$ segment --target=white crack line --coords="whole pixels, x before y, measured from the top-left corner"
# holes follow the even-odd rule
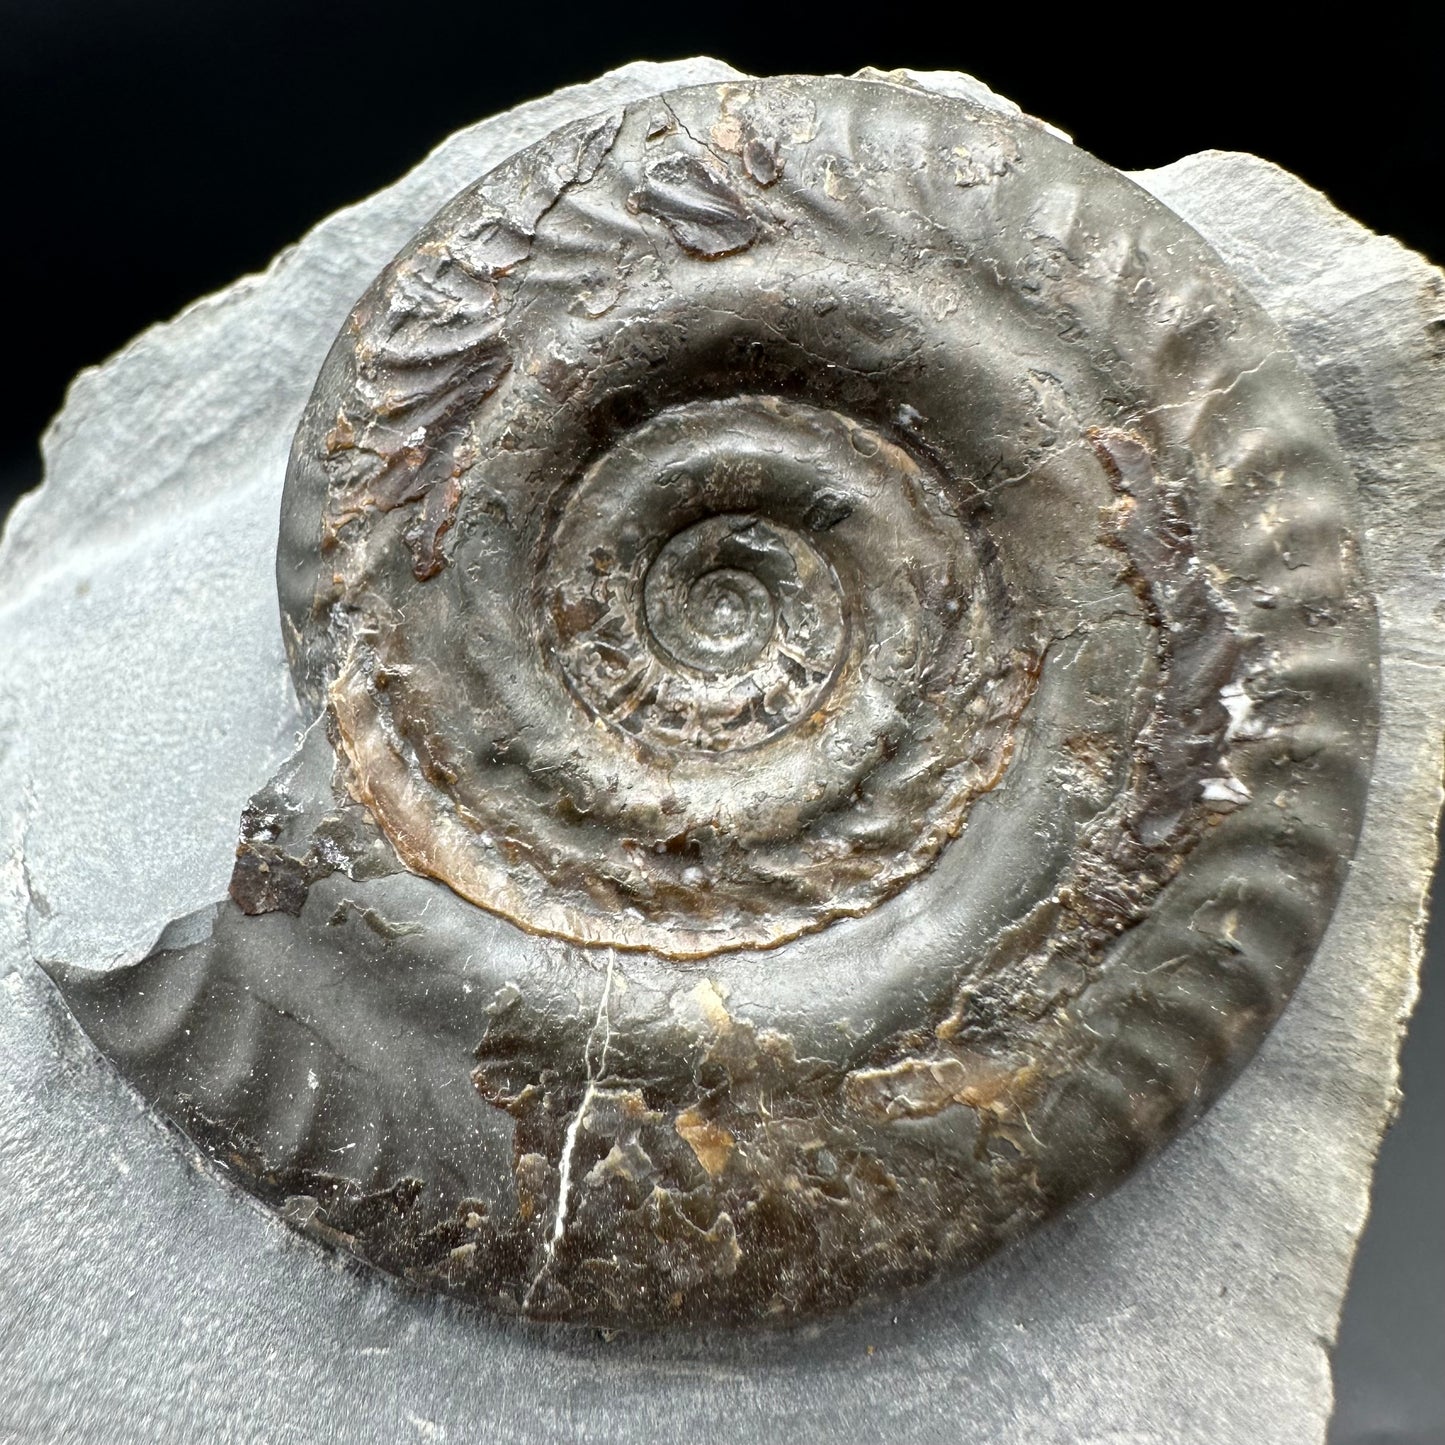
[[[559,1179],[557,1203],[551,1234],[546,1244],[542,1263],[525,1294],[522,1303],[523,1311],[529,1307],[533,1294],[552,1266],[557,1248],[564,1236],[571,1191],[572,1162],[580,1126],[593,1100],[599,1092],[598,1080],[604,1078],[611,1035],[609,1006],[615,967],[615,950],[608,950],[606,977],[595,1021],[584,1045],[584,1064],[587,1080],[582,1098],[568,1125],[559,1159]],[[594,1069],[591,1053],[601,1032],[600,1053]]]

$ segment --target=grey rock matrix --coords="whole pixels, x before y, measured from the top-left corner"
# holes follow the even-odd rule
[[[495,1438],[764,1437],[786,1425],[802,1439],[937,1439],[959,1428],[994,1439],[1319,1439],[1329,1406],[1325,1355],[1367,1195],[1369,1166],[1392,1096],[1397,1033],[1412,996],[1419,903],[1428,875],[1438,788],[1441,700],[1434,645],[1440,602],[1439,412],[1437,275],[1417,259],[1356,227],[1291,178],[1252,158],[1205,155],[1138,179],[1207,238],[1282,328],[1328,405],[1366,500],[1365,549],[1381,627],[1381,739],[1360,847],[1330,932],[1283,1021],[1218,1109],[1113,1197],[1015,1248],[978,1272],[878,1314],[778,1337],[592,1338],[507,1325],[405,1295],[321,1257],[196,1169],[73,1028],[32,959],[108,968],[143,956],[165,924],[223,893],[233,858],[236,808],[291,748],[297,728],[269,581],[286,447],[330,337],[377,268],[461,185],[563,122],[660,91],[731,74],[711,62],[631,68],[457,135],[397,187],[326,222],[267,274],[195,307],[79,382],[48,443],[48,486],[19,510],[4,543],[7,663],[0,699],[11,884],[4,936],[6,1303],[12,1330],[0,1426],[20,1438],[153,1438],[192,1432],[223,1438],[459,1438],[485,1419]],[[980,95],[964,78],[932,77],[925,84]]]

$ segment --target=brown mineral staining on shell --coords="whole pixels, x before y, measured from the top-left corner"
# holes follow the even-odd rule
[[[1079,1199],[1104,1191],[1194,1118],[1241,1067],[1286,1002],[1330,915],[1358,827],[1374,732],[1376,627],[1353,547],[1355,485],[1287,348],[1238,283],[1184,224],[1111,170],[1028,121],[892,79],[790,78],[687,90],[561,130],[464,189],[380,274],[336,342],[294,442],[277,575],[296,686],[320,718],[297,758],[249,809],[231,897],[202,941],[164,949],[75,1002],[93,1032],[155,1101],[300,1228],[389,1272],[503,1312],[603,1325],[779,1322],[828,1312],[975,1261]]]
[[[709,1175],[715,1177],[724,1171],[735,1147],[733,1136],[722,1126],[706,1119],[693,1107],[679,1113],[675,1122],[676,1131],[685,1140]]]
[[[848,1098],[855,1108],[889,1119],[929,1117],[955,1105],[989,1111],[1000,1117],[1012,1113],[1021,1117],[1034,1083],[1042,1081],[1041,1070],[1033,1063],[1011,1068],[990,1060],[968,1060],[955,1056],[944,1055],[932,1058],[909,1058],[888,1068],[856,1071],[848,1079]]]

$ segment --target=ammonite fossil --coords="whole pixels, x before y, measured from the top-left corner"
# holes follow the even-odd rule
[[[1354,844],[1372,750],[1377,635],[1353,540],[1353,480],[1306,380],[1268,320],[1197,235],[1128,180],[1032,122],[888,78],[758,80],[685,90],[564,128],[476,181],[435,216],[362,297],[323,369],[291,454],[278,563],[282,618],[297,689],[317,717],[294,761],[246,807],[229,900],[173,926],[144,963],[104,976],[60,972],[67,997],[93,1038],[224,1170],[299,1227],[409,1281],[517,1314],[600,1324],[785,1320],[837,1308],[969,1262],[1118,1179],[1208,1107],[1277,1017],[1322,935]]]

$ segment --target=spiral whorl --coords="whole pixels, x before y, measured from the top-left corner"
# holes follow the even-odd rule
[[[157,1009],[99,998],[94,1023],[159,1100],[291,1217],[386,1269],[510,1311],[594,1323],[781,1319],[828,1309],[982,1255],[1075,1200],[1104,1190],[1217,1096],[1277,1016],[1326,927],[1359,826],[1373,745],[1377,636],[1355,544],[1355,486],[1308,384],[1270,322],[1196,234],[1121,176],[1025,118],[878,76],[750,81],[678,92],[565,127],[466,188],[378,276],[335,343],[294,441],[276,575],[297,690],[323,719],[297,763],[247,808],[230,904],[205,943],[149,959],[139,997],[183,999],[160,1039]]]

